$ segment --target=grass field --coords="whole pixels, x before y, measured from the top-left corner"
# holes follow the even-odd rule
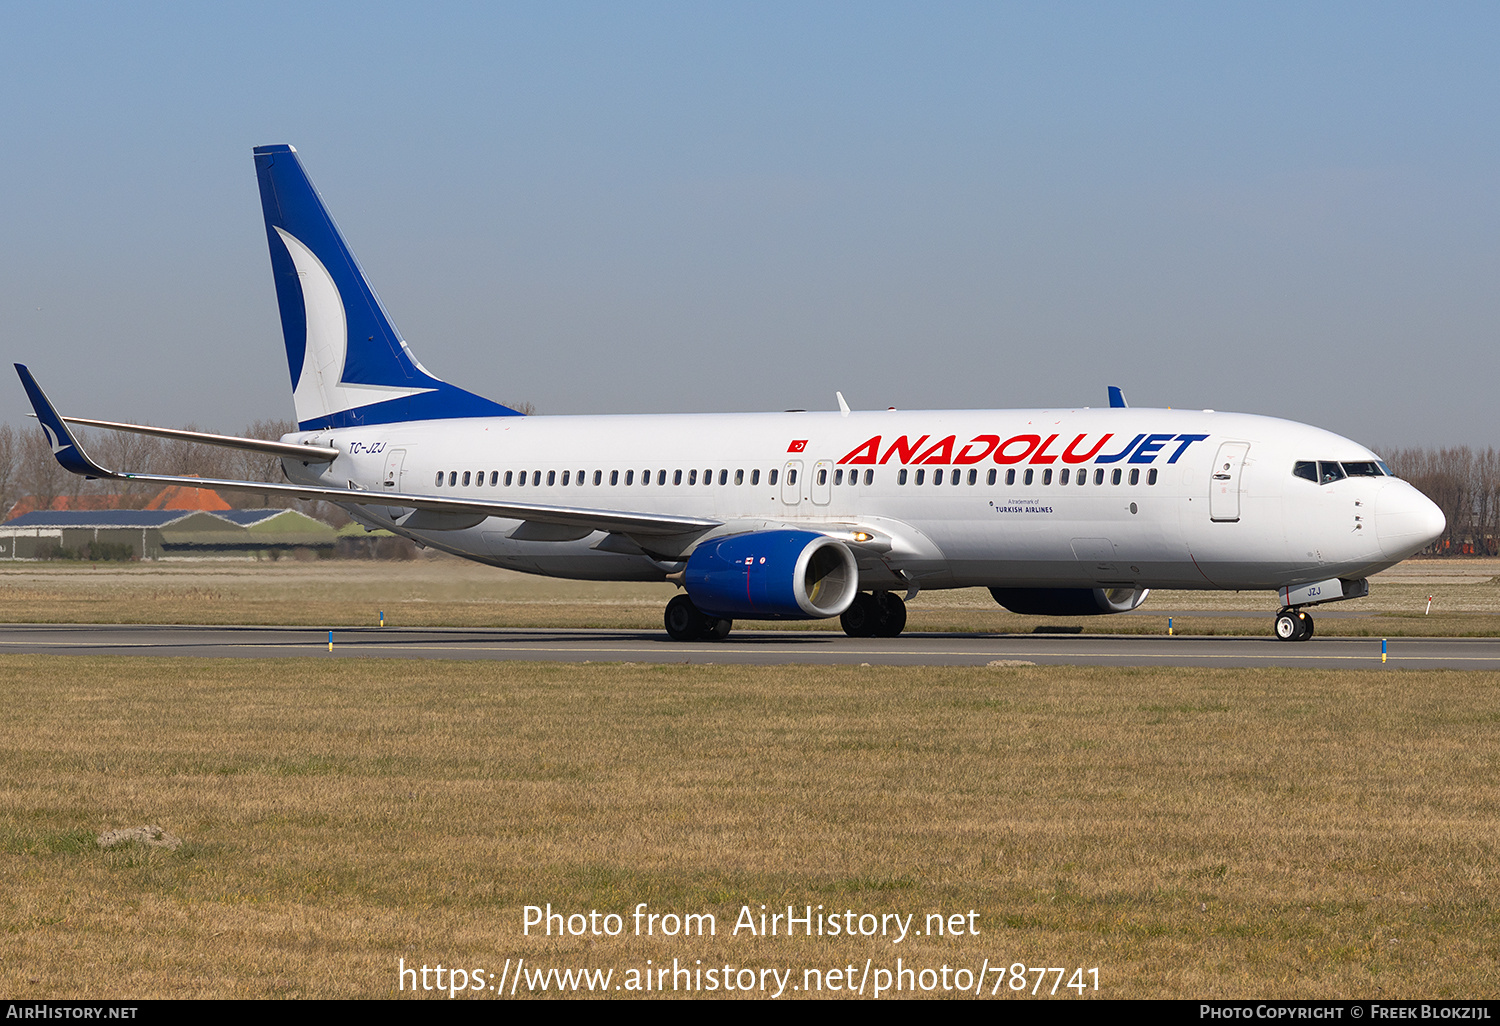
[[[407,562],[164,562],[152,564],[0,563],[0,622],[54,622],[279,624],[335,627],[375,623],[380,611],[396,626],[610,627],[661,630],[663,608],[675,591],[670,585],[576,582],[534,577],[445,557]],[[1374,578],[1369,598],[1324,607],[1360,617],[1317,616],[1318,635],[1409,636],[1484,636],[1500,634],[1500,559],[1412,560]],[[1270,634],[1276,603],[1273,593],[1154,592],[1139,613],[1066,620],[1015,616],[998,607],[984,589],[921,592],[909,605],[909,631],[1023,633],[1064,622],[1090,633],[1166,633],[1168,610],[1178,614],[1173,628],[1180,634]],[[835,620],[806,623],[808,629],[839,630]],[[1250,609],[1265,615],[1253,617],[1221,615]],[[1431,615],[1424,615],[1429,594],[1434,598]],[[740,623],[737,630],[767,625]]]
[[[1500,676],[1492,673],[1127,670],[1054,667],[958,669],[591,665],[298,660],[220,661],[0,656],[7,712],[0,726],[0,988],[7,997],[387,996],[397,992],[397,961],[500,972],[509,958],[539,968],[643,968],[647,959],[794,971],[853,966],[981,969],[981,963],[1098,968],[1099,997],[1495,997],[1500,991],[1496,866],[1500,863]],[[730,936],[743,904],[907,914],[976,912],[978,936],[871,939]],[[523,937],[522,907],[550,903],[557,910],[624,914],[626,936]],[[628,937],[636,903],[658,912],[715,912],[717,937]],[[182,839],[177,849],[98,846],[100,831],[152,824]]]

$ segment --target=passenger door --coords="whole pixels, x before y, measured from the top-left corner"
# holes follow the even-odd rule
[[[1250,443],[1226,442],[1220,446],[1212,468],[1210,487],[1210,519],[1215,522],[1237,522],[1240,518],[1240,496],[1243,467]]]

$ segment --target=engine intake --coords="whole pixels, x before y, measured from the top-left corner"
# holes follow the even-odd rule
[[[858,593],[858,568],[852,552],[843,543],[823,535],[803,531],[783,530],[756,532],[714,540],[699,546],[688,558],[683,584],[694,604],[706,615],[727,619],[811,619],[838,616],[850,606]]]

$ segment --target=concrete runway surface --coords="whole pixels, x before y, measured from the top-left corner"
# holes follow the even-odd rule
[[[0,652],[93,655],[536,660],[578,662],[700,663],[871,665],[985,665],[1002,661],[1065,665],[1381,668],[1380,638],[1318,638],[1302,643],[1286,643],[1263,637],[1179,637],[1128,635],[1068,635],[910,634],[894,639],[854,639],[829,631],[739,630],[722,642],[677,643],[661,632],[630,630],[453,628],[347,628],[334,630],[334,652],[328,652],[328,631],[301,627],[254,627],[20,624],[0,626]],[[1500,638],[1391,638],[1386,668],[1500,669]]]

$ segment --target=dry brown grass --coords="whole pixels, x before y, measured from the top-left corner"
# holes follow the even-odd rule
[[[155,564],[0,564],[0,622],[262,624],[330,627],[373,624],[383,609],[390,624],[402,626],[588,627],[661,630],[663,608],[675,591],[670,585],[563,581],[524,575],[446,557],[408,562],[166,562]],[[1324,608],[1366,614],[1357,618],[1318,616],[1318,634],[1369,636],[1492,636],[1500,633],[1500,559],[1410,561],[1374,579],[1371,597]],[[922,592],[909,606],[909,631],[1030,633],[1037,628],[1065,623],[1089,633],[1165,634],[1167,611],[1189,611],[1173,625],[1178,634],[1269,635],[1276,602],[1271,592],[1155,592],[1138,614],[1064,620],[1016,616],[999,608],[984,589]],[[839,630],[835,620],[804,623],[806,630]],[[1214,615],[1248,609],[1264,614],[1253,617]],[[737,630],[785,624],[743,622]],[[1424,616],[1427,595],[1434,595],[1433,614]]]
[[[1495,996],[1500,990],[1495,871],[1500,844],[1500,675],[1490,673],[667,666],[287,660],[221,661],[0,656],[8,712],[0,728],[0,989],[8,996],[387,996],[395,991],[397,961],[500,969],[508,957],[561,967],[641,967],[646,958],[802,969],[846,963],[978,966],[982,960],[1099,968],[1102,997]],[[981,936],[955,940],[750,939],[726,936],[741,903],[912,913],[978,910]],[[659,911],[718,913],[716,940],[523,938],[521,906],[627,912],[640,900]],[[100,830],[152,823],[185,840],[178,850],[97,848]]]

